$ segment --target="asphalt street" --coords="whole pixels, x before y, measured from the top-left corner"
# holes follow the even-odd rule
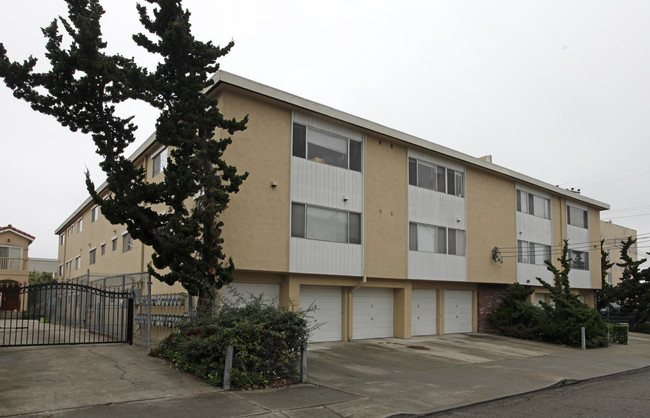
[[[544,417],[646,417],[650,415],[650,368],[641,369],[575,383],[516,396],[506,398],[428,415],[427,417]]]

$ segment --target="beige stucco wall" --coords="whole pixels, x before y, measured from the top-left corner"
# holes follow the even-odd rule
[[[589,239],[592,244],[590,251],[590,259],[591,285],[591,289],[602,289],[601,266],[601,252],[599,243],[601,238],[600,227],[600,218],[599,211],[589,207],[588,213],[589,233]]]
[[[365,272],[368,277],[405,279],[407,275],[408,257],[408,237],[407,154],[404,146],[368,134],[365,139],[364,155],[365,159],[364,188]]]
[[[492,251],[493,247],[512,249],[516,247],[516,208],[515,185],[513,181],[501,178],[485,171],[468,166],[466,170],[467,232],[467,276],[469,282],[481,282],[510,284],[516,281],[516,257],[504,257],[503,263],[498,263],[492,260]]]
[[[232,196],[229,207],[222,217],[224,224],[223,233],[225,253],[233,259],[237,269],[246,270],[275,271],[288,271],[289,253],[291,131],[291,114],[290,109],[263,101],[259,97],[223,89],[219,96],[221,112],[228,118],[242,119],[248,113],[249,119],[246,131],[234,133],[233,140],[223,157],[230,164],[236,166],[240,174],[247,171],[249,175],[237,194]]]
[[[600,230],[601,236],[605,241],[605,250],[609,250],[610,262],[615,263],[621,262],[621,244],[629,237],[637,238],[637,231],[620,225],[614,224],[610,222],[600,221]],[[610,269],[611,274],[612,284],[615,285],[619,282],[622,276],[623,268],[614,264]],[[638,259],[637,250],[637,244],[631,245],[631,249],[628,253],[634,261]]]

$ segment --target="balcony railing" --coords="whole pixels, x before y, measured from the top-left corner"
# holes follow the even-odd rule
[[[27,265],[27,259],[25,258],[0,257],[0,270],[17,270],[15,271],[25,270]]]

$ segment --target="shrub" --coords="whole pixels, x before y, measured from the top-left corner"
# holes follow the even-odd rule
[[[534,306],[528,302],[528,298],[534,291],[531,287],[526,287],[518,283],[513,283],[507,287],[506,291],[500,296],[501,302],[499,306],[488,316],[488,321],[493,330],[500,334],[513,337],[527,339],[536,339],[540,338],[539,325],[540,317],[542,312],[540,308]]]
[[[222,386],[226,347],[231,344],[234,350],[233,367],[231,373],[231,386],[242,388],[265,387],[279,384],[296,377],[302,347],[307,344],[309,333],[305,316],[309,311],[296,312],[286,307],[279,307],[264,301],[261,296],[245,300],[239,296],[235,301],[224,300],[218,313],[214,318],[180,325],[177,332],[173,333],[161,342],[152,354],[168,360],[179,369],[195,374],[216,386]]]
[[[629,329],[627,325],[607,324],[609,331],[609,337],[611,342],[623,344],[628,344],[628,333]]]

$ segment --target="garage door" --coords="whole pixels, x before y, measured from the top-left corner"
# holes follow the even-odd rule
[[[353,338],[357,339],[393,337],[393,289],[375,288],[361,288],[353,291]]]
[[[436,320],[436,290],[424,289],[413,289],[412,295],[412,336],[427,335],[433,335],[437,333]]]
[[[302,311],[309,309],[311,305],[314,309],[310,314],[309,323],[310,327],[318,324],[318,328],[314,329],[310,337],[310,342],[339,341],[342,339],[342,292],[340,287],[301,286],[300,291],[300,308]]]
[[[445,333],[455,333],[472,332],[472,291],[444,290],[444,315]]]
[[[237,294],[243,297],[244,301],[252,296],[263,295],[263,300],[277,305],[279,304],[279,284],[247,283],[232,283],[228,286],[222,288],[222,296],[228,300],[233,302],[237,301]]]

